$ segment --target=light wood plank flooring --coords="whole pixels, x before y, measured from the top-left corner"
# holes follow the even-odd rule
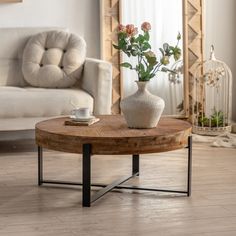
[[[173,194],[163,194],[150,192],[114,191],[108,194],[88,208],[81,208],[81,187],[64,188],[44,186],[37,187],[37,157],[34,147],[22,144],[11,144],[1,142],[0,148],[0,236],[67,236],[84,235],[103,236],[112,235],[116,236],[129,235],[141,236],[145,235],[170,236],[236,236],[236,149],[211,148],[204,145],[194,144],[193,155],[193,192],[190,198]],[[151,186],[176,189],[186,189],[186,149],[173,152],[141,156],[141,175],[129,183]],[[81,156],[77,155],[46,151],[45,156],[45,177],[49,178],[77,181],[81,180]],[[131,156],[94,156],[92,164],[93,181],[108,183],[121,176],[131,172]]]

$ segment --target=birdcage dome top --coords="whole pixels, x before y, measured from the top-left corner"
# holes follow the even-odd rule
[[[199,82],[205,83],[210,86],[217,86],[218,88],[221,79],[230,79],[232,78],[232,74],[230,69],[225,62],[218,60],[215,55],[214,47],[212,44],[211,49],[211,51],[209,60],[203,61],[204,62],[198,64],[196,69],[195,72],[195,76],[194,74],[195,79]]]

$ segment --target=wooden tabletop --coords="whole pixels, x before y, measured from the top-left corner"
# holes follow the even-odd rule
[[[188,137],[191,132],[191,124],[185,121],[169,118],[162,118],[156,128],[150,129],[129,129],[122,115],[107,115],[105,116],[97,116],[101,119],[99,122],[90,126],[65,126],[64,122],[70,118],[57,118],[39,122],[36,126],[36,141],[37,145],[54,150],[75,153],[82,153],[82,144],[92,144],[92,154],[101,154],[105,155],[120,154],[135,154],[154,153],[174,150],[182,148],[187,145]]]

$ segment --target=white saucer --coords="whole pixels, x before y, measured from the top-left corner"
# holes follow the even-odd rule
[[[73,115],[70,116],[70,117],[73,121],[82,122],[87,122],[95,118],[94,116],[84,117],[76,117]]]

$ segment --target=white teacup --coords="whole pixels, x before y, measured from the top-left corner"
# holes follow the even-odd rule
[[[90,115],[90,111],[89,108],[85,107],[81,108],[80,108],[72,110],[72,115],[76,116],[74,117],[77,118],[88,118],[92,115]]]

